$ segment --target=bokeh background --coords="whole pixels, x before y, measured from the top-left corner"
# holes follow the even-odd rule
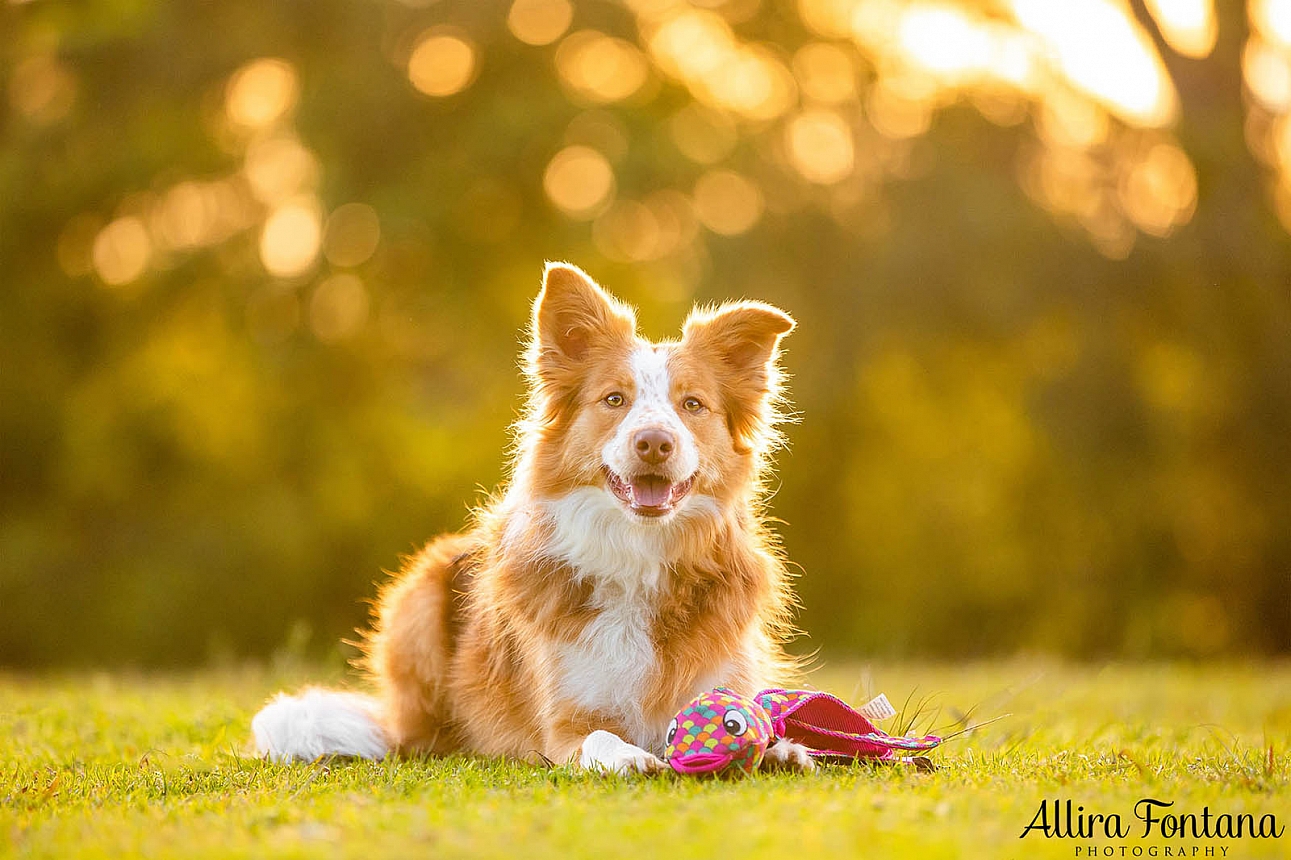
[[[772,508],[801,577],[803,651],[949,657],[1036,652],[1085,657],[1208,657],[1291,653],[1291,2],[1287,0],[627,0],[285,0],[261,2],[9,0],[0,22],[0,666],[185,665],[294,651],[327,654],[364,619],[373,581],[434,532],[460,527],[469,505],[499,481],[508,427],[520,406],[517,343],[544,259],[573,260],[639,308],[646,335],[673,335],[692,302],[748,295],[782,305],[800,320],[785,357],[797,411]]]

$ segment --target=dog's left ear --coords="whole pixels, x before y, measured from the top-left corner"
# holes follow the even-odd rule
[[[524,364],[536,402],[542,402],[547,421],[576,397],[587,372],[615,350],[626,350],[633,342],[635,335],[635,318],[631,309],[607,293],[579,268],[565,263],[548,263],[544,272],[543,285],[533,307],[529,341]]]
[[[768,304],[752,301],[741,301],[722,305],[714,309],[697,309],[688,317],[683,330],[683,347],[707,355],[719,369],[730,429],[738,450],[748,450],[769,432],[777,417],[775,406],[780,396],[781,373],[777,363],[780,340],[795,327],[795,322],[788,314]]]
[[[560,365],[577,364],[586,360],[593,350],[608,343],[616,344],[631,340],[635,331],[635,319],[631,309],[607,293],[578,267],[565,263],[548,263],[544,269],[543,286],[534,304],[532,315],[532,336],[539,353],[536,359]]]

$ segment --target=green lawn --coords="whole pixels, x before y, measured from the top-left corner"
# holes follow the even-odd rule
[[[1167,856],[1202,856],[1291,857],[1291,831],[1276,839],[1144,839],[1132,806],[1143,796],[1175,802],[1175,812],[1275,814],[1280,828],[1291,824],[1291,664],[1075,666],[1041,661],[956,664],[829,665],[814,675],[815,684],[859,704],[869,693],[885,691],[896,706],[927,700],[915,727],[949,732],[970,709],[973,722],[1010,712],[1010,717],[951,741],[934,755],[939,773],[866,766],[828,768],[810,776],[762,775],[736,782],[676,778],[624,779],[465,757],[422,761],[344,762],[288,767],[265,764],[248,753],[249,718],[270,692],[321,677],[318,669],[214,671],[185,675],[0,676],[0,855],[26,857],[108,856],[247,857],[341,856],[691,858],[938,857],[1084,857],[1089,845],[1112,848],[1113,856]],[[1043,800],[1058,798],[1097,812],[1120,814],[1134,832],[1123,839],[1018,838]]]

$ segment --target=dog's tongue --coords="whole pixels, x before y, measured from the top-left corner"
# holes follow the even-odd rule
[[[653,475],[645,475],[633,479],[631,483],[634,503],[639,506],[655,508],[665,506],[670,499],[672,484],[661,476]]]

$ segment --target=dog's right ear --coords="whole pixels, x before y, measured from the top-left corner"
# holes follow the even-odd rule
[[[632,310],[608,294],[580,269],[567,263],[549,262],[545,268],[542,288],[533,306],[530,345],[527,360],[529,372],[548,385],[555,384],[570,373],[583,370],[605,349],[630,345],[635,335],[636,323]]]

